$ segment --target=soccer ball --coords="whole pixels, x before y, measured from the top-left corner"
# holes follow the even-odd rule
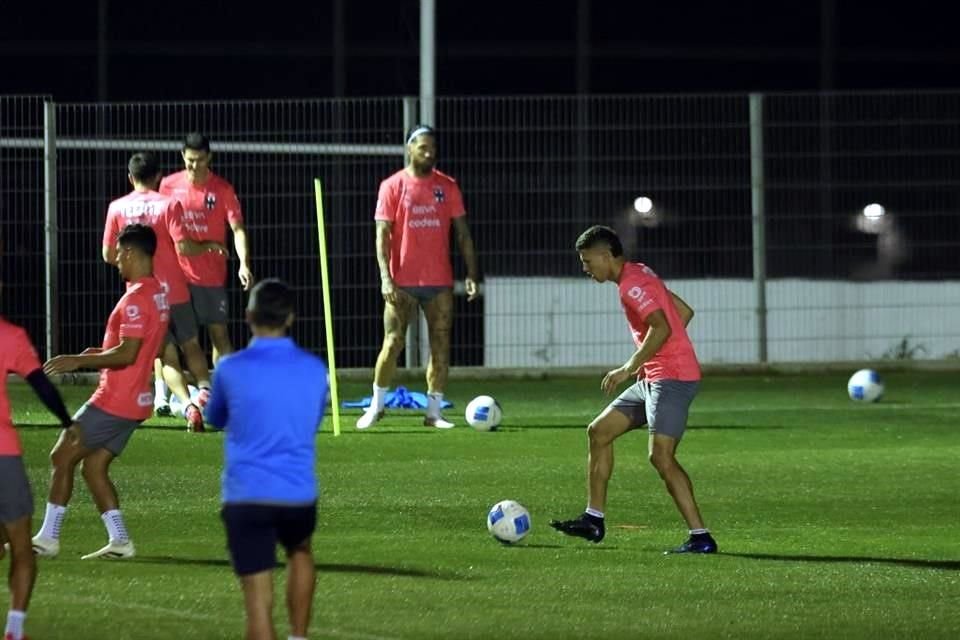
[[[487,527],[492,536],[502,543],[509,544],[517,542],[526,536],[531,526],[531,520],[528,510],[517,502],[512,500],[503,500],[494,505],[490,510],[487,517]]]
[[[486,395],[481,395],[470,401],[465,410],[465,418],[467,423],[473,428],[478,431],[491,431],[496,429],[500,425],[502,418],[502,410],[500,406],[493,397]]]
[[[874,402],[881,398],[884,391],[884,385],[879,375],[876,371],[869,369],[863,369],[854,373],[848,381],[848,393],[850,398],[855,401],[862,402]]]

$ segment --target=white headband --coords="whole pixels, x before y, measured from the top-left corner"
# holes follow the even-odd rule
[[[422,126],[413,130],[410,134],[405,144],[411,144],[419,135],[426,134],[434,135],[434,132],[432,128],[424,126]]]

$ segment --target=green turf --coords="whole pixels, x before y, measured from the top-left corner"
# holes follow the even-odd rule
[[[918,372],[889,374],[887,397],[878,405],[858,406],[846,399],[844,379],[835,375],[708,377],[694,406],[680,458],[692,476],[707,523],[713,529],[722,553],[706,557],[662,556],[661,551],[686,537],[680,519],[645,455],[646,437],[636,432],[619,441],[608,512],[608,539],[598,546],[563,537],[546,526],[551,517],[573,517],[584,508],[585,423],[606,403],[599,393],[599,378],[450,384],[459,411],[474,394],[491,393],[501,401],[506,417],[502,431],[482,435],[462,426],[449,432],[427,431],[416,414],[391,414],[369,433],[354,432],[351,411],[341,438],[331,436],[328,421],[318,441],[323,492],[315,550],[320,569],[311,638],[407,638],[958,638],[960,627],[960,374]],[[152,421],[137,433],[113,473],[139,556],[130,562],[80,561],[79,556],[105,543],[105,532],[84,488],[77,490],[64,528],[61,557],[44,561],[27,624],[34,638],[93,639],[240,638],[243,605],[228,566],[217,512],[222,434],[187,435],[176,421]],[[47,453],[58,433],[27,387],[13,385],[11,393],[41,517],[47,483]],[[504,497],[519,500],[532,511],[533,531],[521,545],[505,548],[487,535],[484,519],[488,507]],[[63,387],[72,410],[85,398],[89,388]],[[367,384],[347,384],[344,397],[366,396]],[[287,631],[280,590],[276,617],[281,634]]]

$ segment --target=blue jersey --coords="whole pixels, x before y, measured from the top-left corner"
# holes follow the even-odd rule
[[[256,337],[247,348],[222,358],[214,371],[211,399],[205,410],[207,422],[225,428],[225,463],[222,479],[222,502],[227,503],[252,503],[286,505],[305,505],[316,501],[318,493],[315,467],[316,461],[315,440],[325,409],[328,386],[327,368],[321,359],[301,349],[289,337],[273,338]]]

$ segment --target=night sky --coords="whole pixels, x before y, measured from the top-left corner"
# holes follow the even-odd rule
[[[237,2],[151,3],[107,2],[105,41],[107,53],[105,84],[98,77],[98,1],[70,3],[0,2],[0,93],[49,93],[59,102],[106,100],[111,101],[409,95],[419,92],[418,61],[419,3],[415,1],[343,0],[342,75],[335,72],[334,2],[241,4]],[[609,94],[924,88],[955,88],[960,82],[960,41],[950,3],[821,1],[763,2],[614,2],[590,2],[588,38],[590,55],[579,84],[592,94]],[[577,0],[497,3],[437,0],[437,94],[442,95],[567,94],[577,92]]]

